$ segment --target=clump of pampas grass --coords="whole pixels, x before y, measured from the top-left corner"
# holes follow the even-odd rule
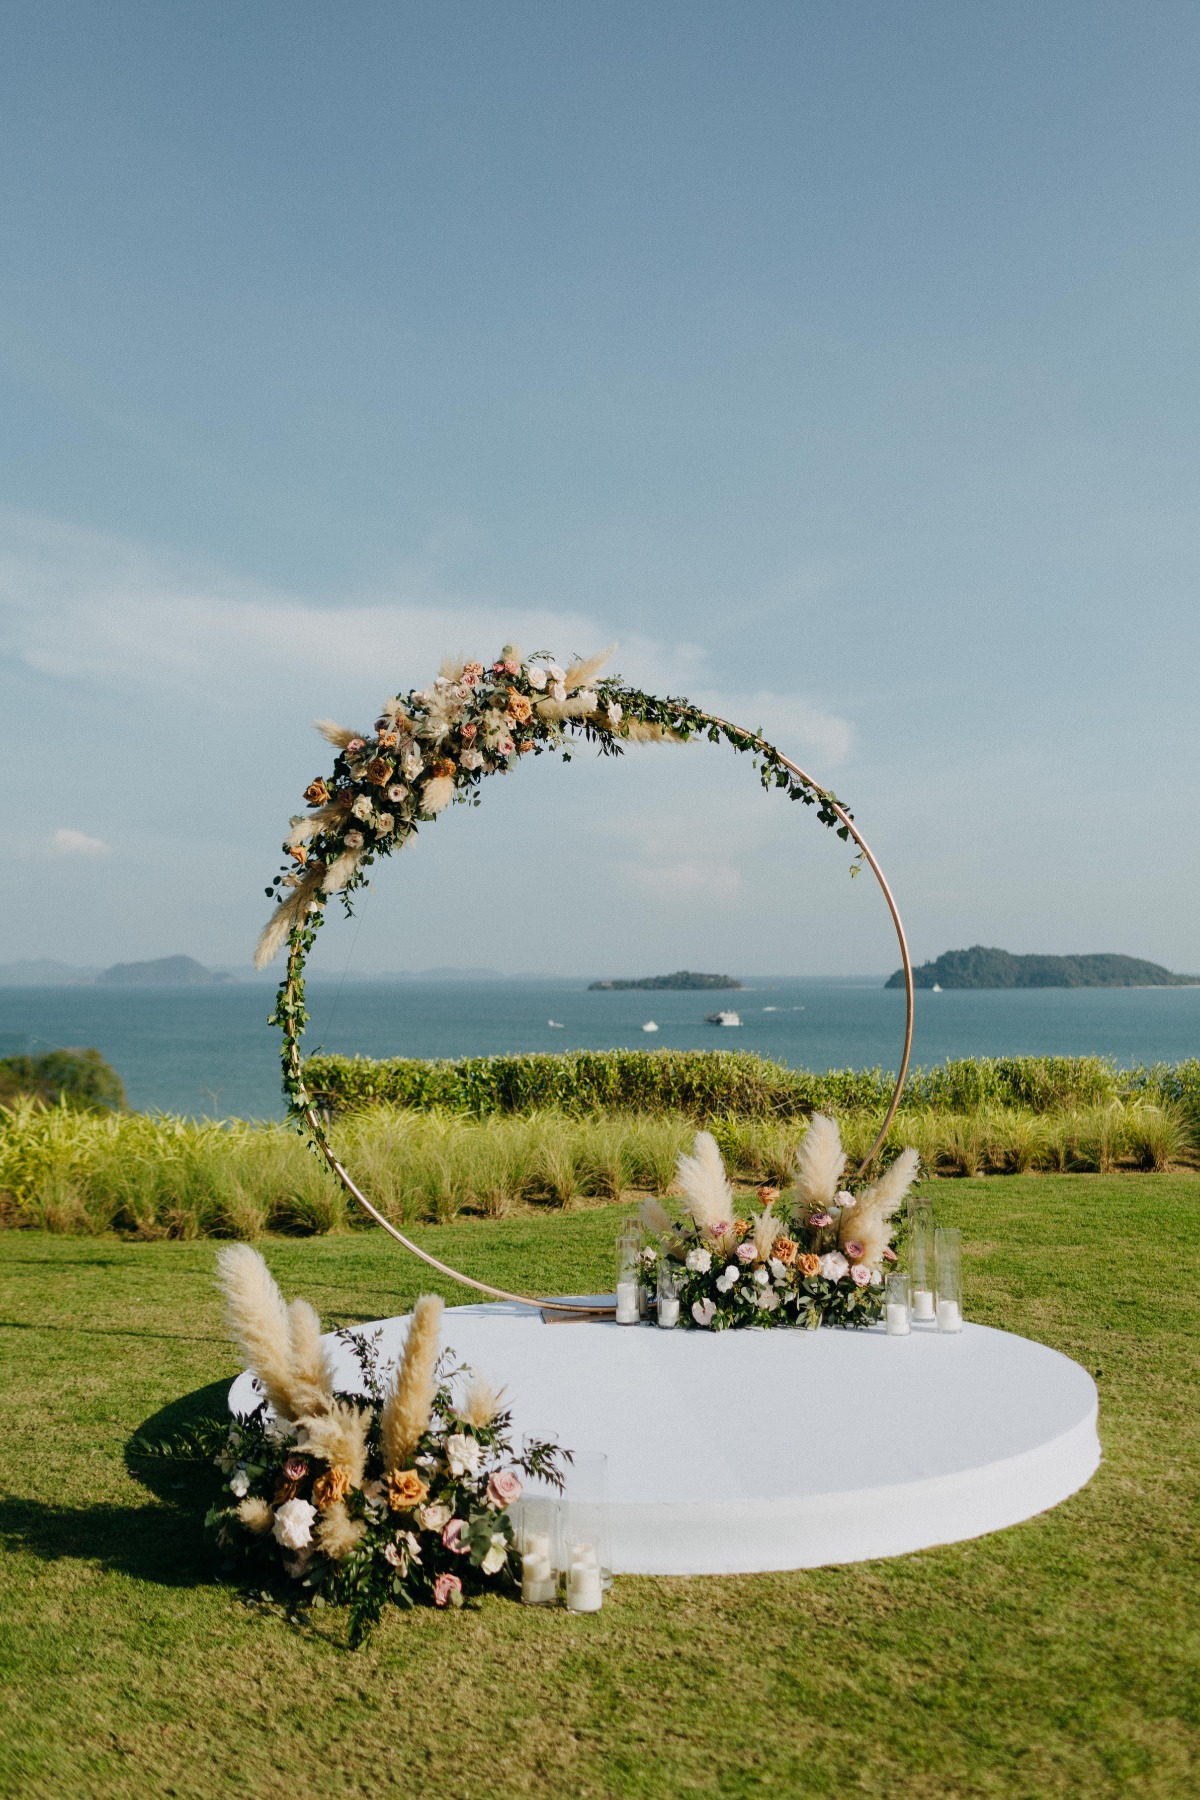
[[[402,1356],[383,1404],[380,1422],[385,1467],[389,1471],[409,1466],[419,1441],[429,1425],[436,1389],[435,1368],[438,1356],[443,1302],[437,1295],[423,1295],[415,1303]]]
[[[352,1487],[361,1487],[366,1465],[367,1439],[371,1422],[371,1413],[349,1402],[337,1401],[320,1414],[299,1418],[297,1444],[300,1449],[324,1460],[330,1467],[344,1469]]]
[[[710,1132],[697,1131],[691,1153],[681,1152],[677,1160],[677,1182],[682,1190],[687,1211],[699,1226],[711,1230],[722,1224],[728,1225],[733,1219],[733,1194],[717,1142]]]
[[[859,1194],[854,1204],[841,1214],[838,1227],[839,1243],[854,1242],[862,1244],[864,1261],[876,1268],[882,1265],[884,1251],[891,1243],[890,1221],[903,1202],[918,1172],[919,1156],[915,1149],[906,1147],[877,1180]]]
[[[262,968],[272,960],[289,937],[293,928],[303,920],[316,902],[314,897],[323,887],[327,872],[324,863],[316,862],[307,867],[291,893],[281,901],[260,934],[255,950],[254,963],[256,968]]]
[[[314,727],[326,741],[338,749],[344,749],[357,738],[365,741],[371,734],[344,727],[329,719],[319,719],[314,721]]]
[[[271,1530],[274,1519],[274,1508],[262,1497],[248,1495],[240,1501],[237,1510],[237,1515],[242,1524],[257,1536],[262,1536]]]
[[[847,1159],[841,1144],[839,1128],[834,1119],[819,1112],[813,1114],[807,1131],[797,1150],[795,1182],[802,1200],[811,1212],[832,1211]]]
[[[339,892],[346,887],[361,861],[363,852],[358,850],[345,850],[325,870],[320,884],[323,891],[327,893]]]
[[[330,1504],[322,1514],[316,1530],[316,1540],[321,1551],[333,1561],[342,1561],[356,1548],[367,1532],[363,1521],[351,1518],[343,1501],[337,1501]]]
[[[593,680],[599,673],[617,648],[615,641],[604,650],[586,659],[577,659],[565,670],[564,685],[569,695],[581,689],[589,688]]]
[[[453,776],[439,774],[426,782],[420,793],[420,805],[422,813],[434,816],[452,802],[455,792],[455,782]]]
[[[224,1296],[226,1324],[240,1352],[262,1386],[269,1404],[280,1418],[292,1422],[329,1410],[333,1404],[332,1374],[320,1343],[319,1324],[311,1307],[301,1300],[288,1308],[261,1255],[245,1243],[224,1246],[217,1257],[217,1279]]]
[[[460,1417],[476,1428],[483,1428],[491,1424],[501,1410],[504,1390],[496,1391],[484,1376],[474,1374],[466,1387]]]

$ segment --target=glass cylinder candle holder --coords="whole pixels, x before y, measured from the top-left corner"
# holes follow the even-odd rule
[[[527,1605],[556,1605],[558,1598],[559,1527],[559,1506],[556,1500],[546,1496],[533,1495],[522,1498],[513,1509],[514,1536],[521,1563],[521,1601]]]
[[[618,1324],[637,1324],[641,1319],[640,1290],[641,1285],[638,1264],[639,1236],[635,1221],[627,1221],[616,1239],[616,1318]]]
[[[603,1592],[612,1585],[611,1560],[609,1546],[607,1491],[607,1457],[600,1453],[578,1453],[567,1472],[565,1497],[560,1507],[559,1562],[566,1609],[575,1612],[595,1612],[601,1609]]]
[[[677,1264],[673,1264],[664,1256],[660,1256],[657,1266],[657,1323],[659,1328],[672,1329],[678,1326],[680,1311],[679,1291],[683,1272]]]
[[[961,1332],[963,1325],[961,1257],[961,1233],[957,1228],[939,1227],[935,1233],[936,1316],[938,1332],[953,1333]]]
[[[910,1335],[912,1318],[912,1293],[910,1277],[908,1271],[893,1271],[888,1275],[886,1287],[885,1320],[887,1334],[897,1336]]]
[[[935,1296],[936,1284],[934,1241],[935,1231],[932,1202],[927,1197],[914,1195],[909,1197],[908,1212],[909,1230],[908,1263],[912,1292],[911,1310],[912,1320],[917,1323],[934,1323],[936,1318]]]

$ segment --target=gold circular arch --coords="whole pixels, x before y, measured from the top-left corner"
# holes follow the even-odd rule
[[[314,1143],[343,1190],[400,1245],[435,1271],[493,1299],[512,1301],[563,1314],[596,1314],[596,1304],[524,1295],[472,1278],[427,1252],[393,1224],[360,1189],[332,1149],[325,1123],[304,1086],[298,1000],[307,950],[300,925],[290,931],[288,959],[280,996],[293,1003],[282,1005],[279,1011],[285,1042],[284,1062],[293,1092],[305,1097],[294,1109],[304,1121]],[[904,1044],[894,1088],[880,1130],[858,1169],[861,1176],[880,1150],[900,1103],[910,1061],[914,1026],[914,985],[910,953],[897,903],[880,865],[853,818],[842,804],[796,763],[771,746],[760,734],[734,726],[729,721],[688,705],[688,720],[734,735],[748,747],[767,754],[823,802],[840,822],[841,834],[852,839],[878,883],[894,927],[902,961],[906,1000]]]

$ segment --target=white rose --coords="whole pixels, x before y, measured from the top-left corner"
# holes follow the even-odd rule
[[[502,1533],[492,1535],[491,1544],[480,1565],[483,1573],[489,1575],[498,1571],[504,1564],[507,1554],[507,1543]]]
[[[244,1468],[239,1467],[234,1472],[229,1483],[231,1493],[237,1498],[243,1498],[248,1492],[250,1484],[249,1478]]]
[[[716,1285],[719,1291],[727,1292],[738,1283],[740,1272],[736,1265],[730,1264],[726,1268],[722,1275],[717,1278]]]
[[[423,1529],[440,1533],[452,1516],[452,1509],[444,1503],[432,1503],[419,1508],[417,1515]]]
[[[778,1294],[772,1289],[758,1291],[755,1295],[755,1303],[761,1310],[772,1311],[777,1309],[780,1303]]]
[[[551,697],[557,701],[565,701],[566,697],[566,689],[564,683],[560,680],[555,680],[551,687]]]
[[[848,1190],[841,1190],[835,1196],[834,1205],[844,1211],[855,1204],[854,1196]]]
[[[376,816],[376,828],[379,833],[385,835],[391,832],[394,827],[394,819],[392,815],[387,813],[383,813]]]
[[[784,1281],[787,1277],[787,1266],[780,1259],[772,1257],[769,1264],[770,1272],[776,1281]]]
[[[586,705],[589,711],[594,711],[598,708],[599,702],[598,696],[593,690],[583,690],[576,696],[581,704]]]
[[[528,671],[528,679],[531,686],[538,691],[544,690],[547,684],[547,671],[537,666],[531,666]]]
[[[477,749],[469,748],[462,752],[459,760],[462,767],[468,770],[474,770],[481,767],[484,759],[481,752]]]
[[[363,834],[355,829],[346,833],[343,840],[345,847],[351,850],[357,850],[363,847],[364,841]]]
[[[352,807],[353,815],[363,821],[369,820],[372,812],[371,802],[368,796],[359,794]]]
[[[609,701],[607,708],[607,714],[610,725],[615,728],[619,725],[623,716],[623,707],[615,701]]]
[[[770,1278],[767,1268],[760,1266],[754,1270],[753,1279],[760,1286],[766,1286]]]
[[[445,1448],[446,1460],[451,1473],[457,1477],[477,1474],[479,1466],[481,1453],[480,1444],[475,1438],[463,1435],[455,1434],[447,1438]]]
[[[414,746],[405,751],[402,761],[402,765],[405,776],[411,781],[423,768],[423,759],[420,753]]]
[[[686,1268],[692,1272],[708,1273],[711,1268],[712,1260],[711,1253],[705,1248],[695,1248],[688,1252],[685,1261]]]
[[[546,672],[549,679],[556,684],[562,684],[565,678],[565,672],[560,666],[555,663],[549,663]]]
[[[827,1280],[837,1282],[848,1274],[850,1266],[846,1257],[839,1252],[835,1251],[824,1254],[820,1259],[820,1273]]]
[[[316,1516],[316,1510],[309,1502],[299,1499],[293,1499],[284,1503],[276,1510],[273,1528],[274,1537],[284,1549],[301,1550],[311,1542],[313,1522]]]

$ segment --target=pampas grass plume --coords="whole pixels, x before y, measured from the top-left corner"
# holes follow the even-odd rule
[[[863,1260],[878,1268],[892,1237],[890,1221],[902,1203],[918,1172],[920,1156],[914,1148],[906,1148],[877,1180],[859,1195],[854,1205],[840,1216],[838,1232],[840,1242],[857,1241],[863,1245]]]
[[[361,1520],[351,1520],[343,1500],[331,1504],[322,1514],[316,1532],[317,1543],[322,1552],[334,1561],[343,1560],[355,1549],[365,1534],[366,1526]]]
[[[814,1210],[830,1209],[836,1196],[847,1159],[841,1145],[839,1129],[835,1120],[819,1112],[814,1114],[796,1155],[796,1184],[804,1201]]]
[[[577,660],[570,665],[565,674],[564,684],[569,694],[588,686],[616,650],[617,645],[615,641],[603,651],[587,659]]]
[[[351,1487],[361,1487],[365,1471],[368,1435],[372,1419],[372,1413],[346,1401],[338,1401],[317,1414],[299,1418],[298,1448],[323,1460],[331,1467],[340,1467],[349,1476]]]
[[[699,1225],[711,1227],[722,1221],[731,1221],[733,1213],[732,1191],[716,1141],[709,1131],[700,1131],[695,1136],[692,1153],[681,1152],[677,1161],[677,1180],[683,1191],[688,1210]]]
[[[428,780],[421,791],[420,800],[421,811],[427,815],[435,815],[445,808],[454,798],[455,784],[453,776],[441,775]]]
[[[287,1306],[260,1253],[246,1243],[236,1243],[222,1247],[217,1256],[217,1282],[224,1295],[226,1325],[240,1353],[265,1390],[267,1401],[281,1418],[292,1422],[298,1416],[293,1376],[291,1332]]]
[[[782,1228],[779,1220],[771,1209],[767,1208],[754,1220],[753,1231],[755,1249],[760,1259],[765,1260],[770,1254],[775,1241],[781,1234]]]
[[[345,888],[353,875],[361,859],[363,851],[348,850],[342,852],[328,867],[323,873],[321,884],[322,891],[329,893],[338,892]]]
[[[241,1523],[258,1536],[265,1535],[272,1527],[274,1516],[273,1508],[266,1500],[256,1496],[249,1495],[242,1499],[237,1508],[237,1515]]]
[[[496,1391],[484,1376],[474,1374],[467,1386],[460,1415],[463,1419],[477,1428],[483,1428],[491,1424],[501,1409],[504,1390]]]
[[[437,1295],[423,1295],[415,1304],[402,1356],[381,1412],[381,1433],[385,1467],[390,1470],[409,1466],[419,1441],[429,1424],[435,1391],[434,1369],[438,1356],[443,1302]]]
[[[642,1225],[650,1234],[661,1237],[670,1233],[673,1228],[673,1222],[666,1210],[657,1198],[650,1196],[643,1199],[639,1206],[639,1218]]]
[[[623,721],[617,731],[619,735],[634,743],[684,742],[681,734],[661,724],[631,718]]]
[[[297,1297],[287,1307],[291,1347],[292,1389],[300,1415],[315,1415],[333,1404],[333,1372],[321,1339],[320,1320],[315,1310],[308,1301]]]
[[[355,738],[362,738],[365,742],[370,734],[339,726],[336,722],[326,719],[314,720],[314,727],[334,748],[343,749]]]

